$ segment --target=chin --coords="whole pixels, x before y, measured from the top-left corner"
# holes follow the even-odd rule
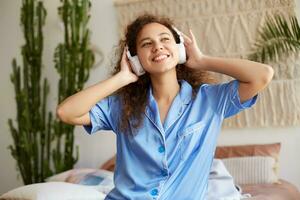
[[[172,66],[174,65],[170,66],[171,65],[167,66],[157,66],[157,68],[153,69],[153,68],[150,70],[146,70],[151,74],[160,74],[172,71],[173,70],[175,70],[176,65]]]

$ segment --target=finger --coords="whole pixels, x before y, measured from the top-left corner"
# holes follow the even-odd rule
[[[122,60],[126,60],[127,62],[128,59],[126,54],[127,52],[126,53],[127,49],[127,46],[125,46],[122,54]]]
[[[196,43],[196,39],[192,31],[192,29],[189,29],[189,34],[191,38],[191,40],[195,43]]]
[[[186,34],[185,35],[182,31],[181,34],[183,36],[184,42],[187,42],[188,44],[192,43],[191,37],[190,39]]]

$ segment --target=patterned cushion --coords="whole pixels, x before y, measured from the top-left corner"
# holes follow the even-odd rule
[[[256,144],[244,145],[224,146],[218,146],[215,152],[215,158],[222,159],[226,158],[239,157],[262,156],[264,156],[273,157],[275,161],[273,168],[274,168],[276,176],[279,177],[279,157],[281,145],[280,143],[273,143],[271,144]]]
[[[273,157],[269,157],[265,156],[266,157],[258,156],[254,156],[250,157],[239,157],[222,159],[223,162],[230,174],[232,175],[234,179],[236,184],[257,184],[270,183],[274,183],[278,182],[278,178],[275,172],[274,166],[275,162],[275,160]]]

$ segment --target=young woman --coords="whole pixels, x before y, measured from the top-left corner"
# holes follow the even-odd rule
[[[187,59],[185,63],[179,64],[179,52],[177,43],[181,42],[178,33],[174,30],[172,22],[168,19],[149,15],[144,15],[139,17],[127,27],[125,39],[120,42],[121,55],[112,76],[67,98],[57,107],[57,114],[61,120],[68,124],[83,125],[87,133],[93,133],[99,130],[111,130],[116,133],[117,145],[116,166],[114,176],[115,188],[107,195],[106,200],[129,199],[139,200],[143,199],[180,200],[193,199],[198,200],[205,199],[209,173],[214,154],[217,139],[223,120],[253,105],[257,97],[257,93],[267,86],[273,75],[273,70],[270,66],[246,60],[211,57],[202,54],[190,29],[189,36],[183,35]],[[218,84],[208,84],[207,70],[232,76],[234,80],[226,83]],[[127,46],[131,55],[137,55],[141,65],[146,73],[138,77],[132,70],[131,65],[126,54]]]

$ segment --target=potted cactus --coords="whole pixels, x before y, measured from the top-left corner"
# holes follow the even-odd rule
[[[43,65],[42,61],[43,45],[43,27],[45,23],[46,11],[41,1],[33,0],[23,0],[21,10],[21,23],[25,40],[25,44],[21,47],[21,51],[23,60],[23,73],[21,73],[21,68],[17,63],[15,58],[12,62],[13,72],[11,75],[11,80],[14,85],[15,91],[15,96],[17,107],[17,114],[16,119],[17,125],[15,126],[12,119],[9,119],[8,122],[14,143],[9,146],[12,155],[16,161],[19,170],[23,180],[24,184],[28,184],[43,181],[45,177],[51,175],[50,165],[49,167],[50,159],[51,128],[52,114],[46,111],[47,97],[49,90],[48,80],[45,78],[41,85],[41,74]]]
[[[90,32],[87,26],[90,17],[89,12],[91,5],[90,0],[61,0],[62,5],[59,9],[59,13],[64,25],[64,42],[59,44],[56,49],[54,59],[55,63],[55,67],[60,76],[60,79],[58,85],[58,104],[67,97],[81,90],[88,79],[90,70],[94,62],[94,55],[92,51],[89,47],[90,41]],[[78,159],[78,147],[76,147],[76,158],[73,154],[74,150],[74,126],[65,124],[57,119],[54,122],[54,134],[56,138],[56,148],[54,149],[52,154],[56,173],[72,168]]]

